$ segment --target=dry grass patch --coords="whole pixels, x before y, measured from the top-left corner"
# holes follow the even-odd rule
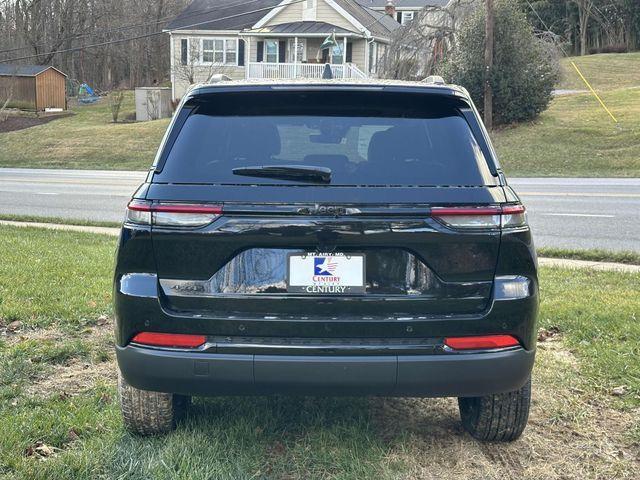
[[[372,418],[376,425],[376,429],[388,444],[395,445],[390,454],[407,465],[407,472],[403,473],[402,478],[422,479],[451,478],[474,479],[558,479],[635,478],[640,467],[640,449],[624,435],[634,425],[637,413],[617,411],[610,404],[609,399],[591,396],[581,380],[576,358],[559,341],[547,343],[539,351],[534,375],[533,402],[528,426],[520,440],[509,444],[485,444],[477,442],[464,433],[458,421],[457,403],[455,399],[384,399],[372,400]]]
[[[25,392],[28,396],[45,398],[54,395],[65,397],[81,395],[96,386],[96,384],[104,382],[111,385],[115,384],[117,377],[117,367],[113,350],[113,322],[108,319],[95,327],[85,329],[79,337],[89,345],[90,356],[73,357],[64,363],[51,365],[34,378],[25,388]],[[58,331],[53,330],[37,331],[21,337],[21,340],[54,339],[58,342],[64,342],[69,336]]]

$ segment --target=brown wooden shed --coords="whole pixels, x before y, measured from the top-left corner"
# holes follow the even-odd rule
[[[0,103],[4,103],[11,94],[10,106],[17,108],[36,110],[40,111],[49,108],[67,108],[66,93],[66,74],[51,66],[41,65],[20,65],[0,64]]]

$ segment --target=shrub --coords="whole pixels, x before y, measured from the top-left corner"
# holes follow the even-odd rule
[[[124,92],[120,90],[117,90],[110,93],[109,98],[109,103],[113,121],[115,123],[117,123],[120,112],[121,106],[124,99]]]
[[[494,63],[490,79],[493,91],[493,112],[495,125],[524,121],[535,118],[539,113],[546,109],[552,97],[552,89],[559,79],[559,65],[557,51],[554,45],[549,42],[536,37],[524,14],[510,0],[503,0],[496,3],[495,10],[494,45]],[[482,111],[483,107],[484,73],[485,8],[479,8],[465,20],[458,32],[454,49],[442,67],[442,74],[449,82],[458,84],[467,88],[478,108]]]

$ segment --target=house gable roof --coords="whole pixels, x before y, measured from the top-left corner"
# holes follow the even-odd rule
[[[52,66],[48,65],[26,65],[4,64],[0,64],[0,76],[34,77],[45,71],[49,69],[53,69],[65,76],[67,75]]]
[[[177,17],[168,24],[167,28],[171,30],[242,30],[262,27],[265,23],[265,17],[272,18],[293,0],[256,0],[240,3],[236,0],[194,0]],[[373,36],[388,38],[393,30],[400,26],[392,18],[383,13],[374,11],[359,4],[354,0],[319,0],[327,3],[335,9],[360,31],[370,32]]]
[[[249,2],[238,2],[238,0],[193,0],[180,14],[167,25],[167,29],[204,30],[242,30],[246,28],[250,28],[270,11],[263,9],[277,6],[281,0],[253,0]]]

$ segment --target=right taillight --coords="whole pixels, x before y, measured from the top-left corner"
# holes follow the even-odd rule
[[[484,229],[511,228],[521,227],[526,225],[526,217],[524,205],[517,204],[513,205],[480,207],[433,207],[430,215],[442,223],[453,228],[468,229]]]
[[[520,346],[520,343],[516,337],[509,335],[497,334],[499,335],[468,336],[464,337],[448,337],[444,339],[444,344],[448,347],[455,350],[472,350],[493,349],[506,348]]]
[[[222,213],[222,207],[218,205],[183,203],[156,203],[140,200],[132,200],[127,207],[125,222],[141,225],[148,225],[174,227],[195,227],[207,225],[219,217]]]
[[[516,205],[507,205],[502,207],[501,218],[501,223],[503,228],[513,228],[525,226],[527,223],[525,208],[523,205],[518,204]]]

